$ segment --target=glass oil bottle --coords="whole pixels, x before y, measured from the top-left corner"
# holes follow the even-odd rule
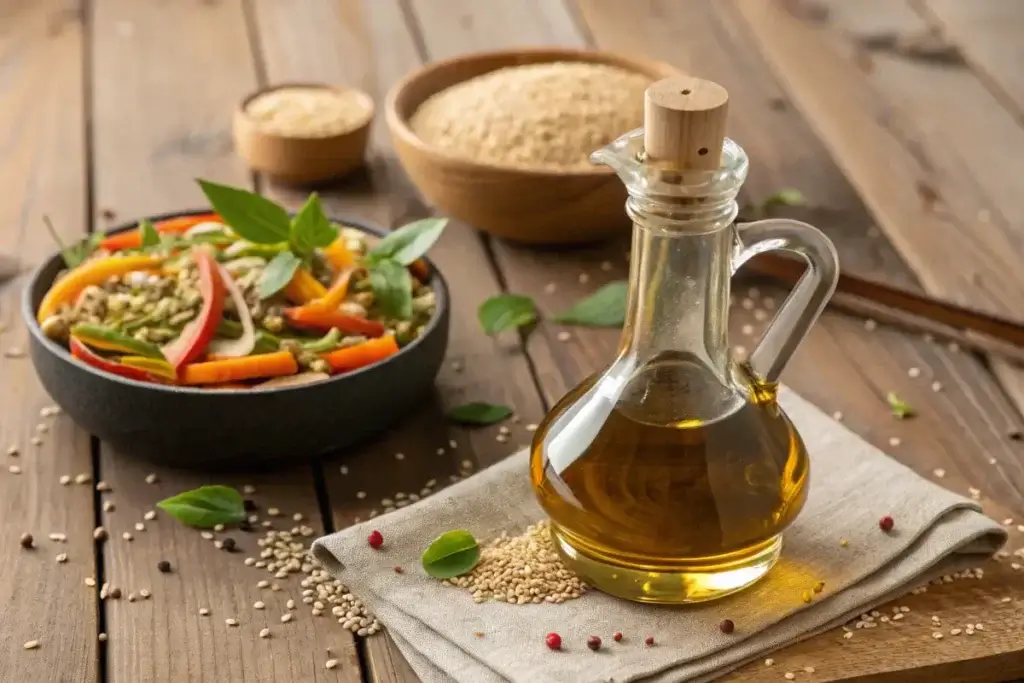
[[[807,496],[809,460],[800,436],[776,401],[777,377],[833,292],[839,271],[834,249],[823,233],[805,223],[776,219],[736,226],[736,197],[749,169],[745,152],[724,135],[729,94],[716,83],[682,76],[654,83],[645,94],[645,127],[627,134],[593,155],[591,160],[613,167],[628,189],[626,208],[634,223],[627,319],[615,361],[564,396],[542,422],[531,445],[531,481],[538,500],[550,518],[554,540],[565,563],[591,585],[610,594],[634,601],[677,604],[712,600],[743,589],[765,575],[780,557],[783,530],[797,517]],[[726,334],[731,274],[747,259],[773,249],[803,257],[809,267],[745,364],[731,358]]]

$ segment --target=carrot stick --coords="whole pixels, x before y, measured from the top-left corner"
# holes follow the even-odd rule
[[[288,284],[284,288],[283,292],[286,298],[293,303],[303,305],[327,295],[327,289],[307,270],[300,267],[295,272]]]
[[[182,379],[184,384],[193,385],[222,384],[257,378],[266,378],[294,374],[298,371],[297,362],[290,352],[283,351],[274,353],[189,364],[182,369]]]
[[[221,218],[215,213],[179,217],[157,222],[153,225],[160,234],[181,234],[200,223],[209,221],[222,222]],[[142,236],[140,230],[121,232],[106,238],[100,243],[100,248],[113,252],[121,250],[138,248],[142,246]]]
[[[379,362],[397,353],[399,348],[393,336],[390,335],[368,340],[359,344],[335,350],[322,356],[330,365],[334,373],[347,372]]]

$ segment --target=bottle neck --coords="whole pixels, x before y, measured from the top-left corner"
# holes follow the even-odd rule
[[[721,379],[727,378],[729,358],[727,331],[732,252],[736,244],[732,225],[738,211],[734,193],[709,200],[690,200],[686,203],[669,203],[633,196],[627,202],[626,208],[634,223],[628,308],[620,350],[634,368],[664,356],[685,356],[705,366]]]

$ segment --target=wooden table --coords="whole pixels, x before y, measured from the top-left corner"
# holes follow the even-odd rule
[[[755,0],[123,0],[0,0],[0,248],[34,264],[54,249],[40,219],[47,213],[66,238],[104,229],[113,213],[120,219],[202,205],[193,177],[254,186],[293,207],[300,197],[251,176],[232,152],[229,115],[240,97],[263,83],[316,79],[359,86],[380,98],[401,75],[424,62],[474,50],[533,44],[591,45],[659,58],[726,85],[732,96],[731,131],[753,160],[746,197],[754,202],[786,186],[800,189],[810,205],[790,212],[823,227],[838,245],[845,270],[1001,314],[1024,318],[1024,190],[1024,4],[1010,0],[833,0],[813,2]],[[21,444],[20,458],[4,457],[0,479],[0,679],[43,682],[412,681],[416,679],[384,634],[357,642],[332,619],[314,619],[306,610],[268,641],[256,636],[266,617],[250,607],[262,595],[275,615],[297,587],[270,595],[255,586],[264,575],[163,516],[138,533],[133,527],[160,498],[202,483],[253,484],[260,503],[307,515],[320,531],[340,528],[381,508],[381,498],[420,490],[430,478],[445,483],[465,465],[490,465],[530,439],[524,425],[536,421],[561,394],[612,358],[616,331],[574,331],[567,341],[545,322],[524,341],[512,333],[489,339],[477,329],[476,306],[503,289],[528,294],[549,314],[626,272],[623,245],[553,253],[531,251],[483,238],[468,226],[454,224],[433,253],[455,291],[451,346],[434,401],[385,438],[325,462],[298,461],[291,470],[232,478],[159,469],[157,483],[145,483],[152,468],[111,450],[63,417],[39,417],[49,403],[27,359],[11,352],[26,345],[15,283],[0,289],[1,446]],[[922,474],[964,494],[973,489],[993,518],[1024,517],[1024,444],[1009,437],[1024,426],[1024,370],[891,329],[865,330],[865,321],[826,312],[784,377],[793,387]],[[908,598],[914,628],[876,629],[846,641],[833,632],[775,654],[777,666],[750,665],[729,680],[776,681],[787,670],[818,669],[799,680],[834,681],[1001,680],[1024,674],[1023,572],[1012,571],[1009,559],[990,563],[985,580]],[[370,172],[326,193],[330,208],[391,225],[429,214],[392,156],[384,125],[377,123]],[[495,427],[465,432],[441,420],[443,408],[471,399],[514,405],[519,419],[507,444],[497,441]],[[927,614],[940,612],[948,624],[971,619],[987,622],[985,637],[930,639]],[[99,601],[86,576],[154,594],[148,601]],[[920,414],[915,420],[894,421],[883,397],[897,390]],[[751,347],[742,325],[764,326],[737,305],[733,343]],[[109,483],[111,494],[58,480],[79,474]],[[17,547],[23,531],[38,538],[35,553]],[[112,540],[95,545],[92,529],[103,524]],[[50,426],[38,446],[29,444],[39,422]],[[172,561],[177,571],[163,576],[155,567],[161,558]],[[1021,546],[1024,535],[1011,527],[1011,549]],[[326,671],[327,647],[342,665]],[[67,533],[66,544],[47,540],[50,532]],[[234,616],[243,624],[230,630],[223,619]],[[737,285],[741,300],[751,283]]]

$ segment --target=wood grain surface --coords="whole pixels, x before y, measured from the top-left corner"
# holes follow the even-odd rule
[[[81,3],[0,1],[0,176],[7,200],[0,205],[0,249],[33,265],[53,249],[38,219],[46,212],[65,238],[142,215],[204,205],[194,177],[256,187],[292,208],[305,194],[255,179],[231,150],[230,113],[242,95],[264,84],[318,80],[363,88],[381,105],[388,88],[413,67],[473,50],[545,45],[592,46],[660,60],[723,84],[731,94],[729,132],[752,157],[743,203],[756,204],[785,186],[799,189],[809,201],[778,213],[817,224],[835,241],[847,271],[1012,317],[1024,317],[1024,279],[1018,264],[1024,237],[1020,158],[1024,151],[1024,91],[1016,33],[1024,17],[1016,3],[993,0],[867,0],[855,5],[834,0],[530,0],[482,3],[465,0],[97,0]],[[221,474],[173,471],[94,444],[65,417],[39,417],[48,402],[27,360],[1,353],[26,342],[17,307],[21,280],[0,287],[0,397],[6,410],[0,420],[0,679],[83,682],[363,681],[413,683],[416,677],[386,634],[356,641],[331,618],[314,618],[301,603],[292,624],[279,623],[285,600],[299,598],[297,578],[281,580],[279,593],[256,587],[267,572],[243,565],[261,534],[229,533],[245,552],[228,553],[163,514],[143,520],[161,498],[204,483],[254,485],[262,519],[270,506],[302,515],[317,532],[339,528],[434,492],[525,445],[546,407],[613,357],[619,331],[561,328],[550,316],[627,272],[627,239],[569,251],[511,247],[454,221],[432,253],[453,290],[451,346],[433,398],[392,432],[337,457],[276,472]],[[1009,437],[1024,428],[1024,371],[880,325],[870,332],[861,319],[828,311],[789,366],[783,380],[892,456],[954,491],[977,496],[993,519],[1013,518],[1009,551],[1024,547],[1024,443]],[[958,581],[897,601],[911,609],[901,621],[845,639],[835,630],[773,654],[774,666],[752,663],[726,680],[777,681],[788,670],[811,682],[999,681],[1024,674],[1024,574],[1004,558],[985,564],[985,580]],[[321,192],[330,211],[393,227],[431,213],[397,163],[383,120],[377,117],[368,168]],[[785,291],[744,276],[735,282],[730,340],[739,356],[750,351]],[[534,296],[543,319],[530,334],[483,335],[475,316],[480,302],[503,290]],[[443,414],[454,405],[479,399],[515,407],[506,435],[496,427],[471,430],[450,426]],[[98,601],[87,575],[150,599]],[[884,397],[894,390],[919,413],[913,420],[895,421]],[[112,536],[97,558],[91,530],[100,521]],[[60,486],[60,475],[89,474],[90,484]],[[17,540],[25,530],[35,535],[38,550],[22,551]],[[986,628],[972,637],[947,635],[971,622]],[[942,615],[945,639],[932,639],[931,614]],[[38,449],[29,443],[39,422],[49,426]],[[91,488],[99,477],[113,489],[100,495]],[[4,455],[10,442],[23,446],[20,457]],[[47,540],[50,532],[68,533],[66,544]],[[158,572],[159,560],[171,561],[172,573]]]
[[[61,486],[60,476],[93,475],[89,436],[65,416],[41,417],[40,413],[52,403],[40,385],[27,355],[27,333],[20,321],[21,292],[27,277],[0,284],[0,436],[0,671],[4,680],[46,681],[83,683],[99,680],[95,589],[85,586],[84,579],[97,575],[93,540],[93,494],[91,484]],[[58,1],[32,3],[0,2],[0,148],[0,185],[4,188],[0,211],[0,253],[15,255],[27,265],[33,265],[53,252],[55,245],[43,227],[42,216],[47,213],[64,240],[70,242],[83,236],[87,225],[87,192],[84,126],[83,76],[80,67],[84,46],[81,20]],[[18,543],[23,532],[35,538],[35,550],[23,550]],[[66,534],[66,543],[49,540],[50,533]],[[24,643],[39,640],[39,649],[25,651]],[[58,554],[67,554],[67,563],[57,563]],[[18,448],[18,456],[7,454],[11,446]]]

